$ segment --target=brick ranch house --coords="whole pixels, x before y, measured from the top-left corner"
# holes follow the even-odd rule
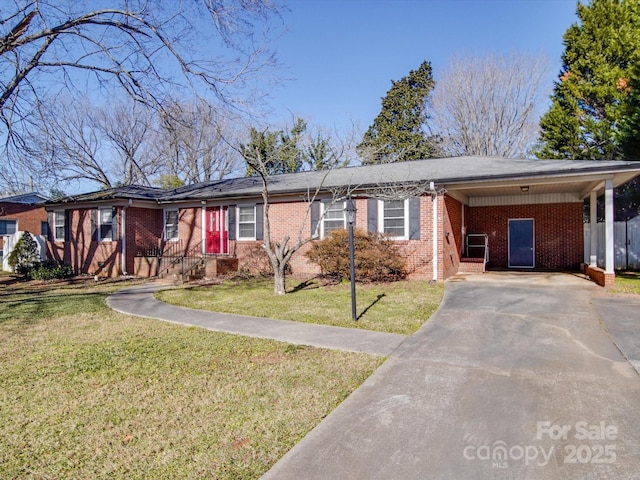
[[[22,194],[8,197],[0,198],[0,252],[4,250],[4,241],[3,236],[7,235],[11,235],[19,231],[28,231],[35,235],[46,235],[47,227],[47,214],[43,204],[48,198],[36,192]],[[0,260],[3,255],[0,253]]]
[[[294,243],[300,234],[308,237],[317,227],[321,239],[333,229],[346,227],[344,202],[333,203],[335,191],[349,191],[357,207],[356,228],[383,233],[396,240],[406,257],[410,277],[442,281],[459,272],[481,272],[485,269],[530,269],[556,271],[583,269],[601,285],[613,283],[613,188],[640,175],[640,162],[523,160],[492,157],[455,157],[272,176],[269,185],[271,240],[278,241],[288,234]],[[168,190],[138,186],[128,186],[69,197],[57,202],[47,202],[50,257],[69,263],[76,273],[110,276],[125,274],[147,277],[161,274],[169,265],[181,262],[183,272],[204,267],[208,277],[239,268],[256,269],[263,232],[262,184],[259,178],[247,177],[201,183]],[[583,202],[588,199],[594,213],[597,196],[605,194],[607,228],[604,269],[596,267],[596,237],[592,238],[590,250],[593,254],[589,265],[583,265]],[[318,274],[318,267],[308,262],[304,254],[309,243],[292,257],[291,274],[299,276]],[[387,194],[406,184],[423,186],[418,196],[402,199]],[[312,203],[308,198],[319,192]]]

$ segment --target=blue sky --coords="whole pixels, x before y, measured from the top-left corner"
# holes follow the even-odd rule
[[[445,67],[451,55],[456,53],[509,52],[513,50],[545,54],[552,64],[548,85],[550,95],[560,66],[560,57],[563,51],[562,36],[568,27],[576,21],[576,0],[289,0],[289,11],[284,14],[285,33],[275,44],[279,59],[285,68],[282,75],[288,78],[281,87],[272,90],[274,121],[291,123],[292,115],[301,116],[315,126],[343,129],[353,123],[363,131],[370,125],[380,109],[380,101],[391,85],[391,80],[399,80],[426,60],[431,62],[436,80],[439,71]]]

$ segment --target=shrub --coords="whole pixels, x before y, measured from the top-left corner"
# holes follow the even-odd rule
[[[267,254],[261,243],[257,243],[250,246],[246,252],[247,261],[239,266],[238,275],[247,278],[257,276],[267,277],[273,275],[273,270]]]
[[[68,264],[62,264],[49,260],[50,261],[40,262],[34,266],[29,273],[30,277],[37,280],[47,280],[68,278],[73,276],[73,270]]]
[[[32,268],[39,263],[40,257],[36,240],[28,231],[25,231],[22,237],[17,242],[9,256],[8,263],[15,272],[20,275],[29,276],[29,273]]]
[[[243,276],[247,278],[255,276],[262,277],[273,277],[273,268],[268,256],[261,242],[253,245],[245,252],[247,260],[246,262],[239,266],[239,276]],[[287,264],[286,273],[288,274],[292,274],[291,266]]]
[[[355,229],[354,233],[355,273],[357,279],[363,281],[396,281],[406,276],[406,263],[395,244],[385,237],[376,233],[368,233],[361,230]],[[347,229],[333,230],[327,238],[314,243],[306,254],[310,261],[319,265],[323,275],[330,276],[341,280],[350,278],[349,245],[349,238]]]

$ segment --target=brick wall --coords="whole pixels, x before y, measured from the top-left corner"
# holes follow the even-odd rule
[[[16,203],[0,202],[0,220],[15,220],[17,223],[17,231],[28,231],[35,235],[41,235],[41,222],[47,221],[47,214],[44,207]],[[3,239],[0,235],[0,251],[3,247]]]
[[[582,203],[562,204],[497,206],[489,207],[465,207],[464,219],[468,233],[485,233],[489,234],[490,268],[506,268],[508,264],[508,219],[533,218],[535,223],[536,268],[553,270],[574,269],[581,265],[583,248]],[[90,209],[70,210],[71,241],[49,243],[50,251],[56,259],[70,263],[75,272],[113,276],[121,274],[121,241],[97,242],[92,240]],[[127,272],[143,276],[153,274],[158,266],[137,262],[138,248],[162,247],[164,214],[162,209],[127,207],[126,215]],[[459,271],[463,245],[462,230],[463,216],[461,203],[449,196],[439,196],[438,201],[438,279],[443,280]],[[428,195],[420,198],[420,239],[395,242],[406,259],[410,278],[433,278],[433,219],[432,215],[433,199]],[[299,231],[305,239],[311,234],[310,218],[306,214],[308,203],[300,202],[272,203],[270,207],[271,233],[272,241],[281,242],[288,234],[290,246],[298,242]],[[238,258],[239,267],[255,272],[268,269],[268,260],[261,248],[262,241],[229,241],[229,254]],[[184,251],[198,247],[202,239],[202,209],[198,207],[179,209],[179,235]],[[304,254],[312,246],[308,243],[295,253],[290,262],[290,274],[301,277],[313,276],[320,272],[318,266],[309,262]],[[367,199],[357,199],[356,203],[357,211],[356,228],[367,230]],[[117,210],[118,220],[122,219],[122,206]],[[40,217],[36,222],[40,230]]]
[[[410,278],[433,278],[432,249],[432,201],[430,196],[420,198],[420,240],[400,240],[396,243],[406,260]],[[281,242],[286,235],[290,236],[289,244],[292,245],[298,242],[298,237],[301,227],[303,237],[308,237],[311,233],[310,217],[305,218],[305,214],[308,204],[303,201],[293,203],[271,203],[270,208],[271,240]],[[240,268],[255,272],[268,268],[268,259],[260,247],[262,241],[237,241],[231,243],[231,253],[238,257]],[[320,268],[307,260],[305,253],[312,247],[309,242],[294,254],[290,263],[290,275],[304,277],[320,274]],[[367,199],[355,199],[357,211],[355,228],[367,231]]]
[[[92,237],[91,220],[91,209],[75,209],[68,212],[69,241],[48,242],[50,254],[56,260],[70,265],[76,274],[88,274],[109,277],[114,277],[121,274],[121,240],[107,241],[94,241]],[[122,208],[118,208],[116,214],[120,225]],[[122,230],[118,228],[118,239]]]
[[[202,240],[202,208],[198,207],[194,207],[192,208],[183,208],[179,209],[178,217],[179,219],[179,237],[182,242],[184,253],[191,251],[193,249],[197,249],[199,245],[202,252],[201,244]]]
[[[271,242],[282,242],[286,235],[290,237],[288,244],[291,246],[297,244],[300,238],[305,239],[310,237],[311,233],[311,228],[310,215],[307,211],[309,207],[308,202],[298,201],[299,202],[276,203],[271,203],[269,211]],[[289,264],[290,270],[290,274],[299,277],[312,276],[318,274],[320,270],[316,265],[308,261],[305,254],[311,246],[311,242],[302,247],[293,255]],[[248,251],[240,245],[243,242],[238,242],[239,249],[238,254],[240,264],[256,259],[241,256],[242,251]],[[248,252],[255,254],[255,249]],[[361,208],[359,203],[356,208]],[[366,226],[366,217],[364,221]]]
[[[488,268],[508,268],[508,220],[534,218],[535,259],[535,268],[546,270],[570,270],[579,269],[583,254],[583,235],[582,212],[583,207],[581,203],[564,203],[560,204],[522,205],[480,207],[470,207],[466,209],[467,233],[485,233],[489,235],[489,261]]]
[[[615,273],[607,273],[602,269],[598,267],[593,267],[587,264],[583,264],[583,272],[592,280],[597,284],[603,287],[611,286],[615,284]]]
[[[442,279],[439,273],[439,279],[444,280],[457,273],[459,269],[462,252],[462,210],[463,206],[460,202],[446,195],[440,198],[441,209],[439,207],[442,227],[445,231],[439,235],[440,248],[439,249],[441,265]]]
[[[128,207],[126,210],[126,251],[127,255],[126,264],[127,272],[131,274],[142,276],[150,276],[149,273],[154,274],[157,272],[157,264],[146,260],[144,261],[137,255],[143,251],[153,248],[162,248],[162,243],[164,222],[162,210],[158,210],[136,207]]]

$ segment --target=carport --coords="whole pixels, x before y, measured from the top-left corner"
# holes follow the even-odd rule
[[[614,282],[614,189],[640,175],[640,162],[606,161],[591,162],[577,161],[524,160],[506,163],[494,157],[485,164],[485,172],[449,179],[441,183],[449,196],[462,203],[462,237],[485,234],[488,241],[488,268],[504,269],[569,270],[580,268],[599,284],[606,285]],[[604,258],[598,258],[598,242],[595,225],[597,198],[604,195],[605,213],[605,239]],[[590,256],[588,264],[583,264],[585,247],[583,229],[585,199],[589,204],[591,227],[588,249]],[[465,171],[478,171],[477,165]]]

